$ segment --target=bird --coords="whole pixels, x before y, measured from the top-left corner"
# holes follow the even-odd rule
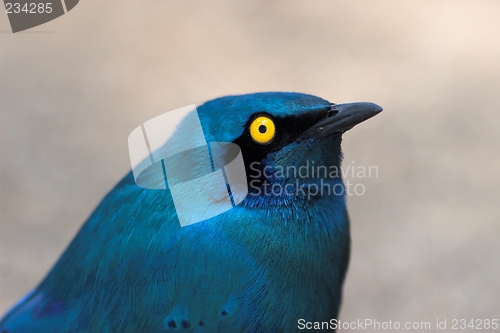
[[[261,92],[216,98],[196,107],[206,141],[233,143],[241,150],[249,192],[239,204],[220,214],[187,226],[180,226],[170,189],[160,190],[142,188],[136,184],[133,172],[129,172],[100,202],[59,259],[38,286],[15,304],[0,320],[0,333],[44,333],[89,332],[96,333],[235,332],[299,332],[299,322],[324,323],[338,318],[342,297],[342,289],[349,263],[351,238],[345,191],[326,191],[327,187],[343,187],[342,174],[299,173],[290,171],[302,167],[323,166],[340,169],[342,160],[341,142],[343,133],[382,111],[381,107],[373,103],[359,102],[337,104],[312,95],[292,92]],[[185,140],[190,136],[180,122],[172,136]],[[289,191],[269,191],[280,187]],[[335,331],[329,325],[324,331]],[[325,191],[317,191],[319,183]]]

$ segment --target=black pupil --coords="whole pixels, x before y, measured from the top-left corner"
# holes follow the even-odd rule
[[[264,125],[260,125],[258,129],[261,134],[266,133],[267,129],[268,128]]]

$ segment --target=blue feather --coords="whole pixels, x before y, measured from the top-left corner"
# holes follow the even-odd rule
[[[344,194],[311,195],[307,190],[297,191],[304,185],[319,184],[320,178],[314,177],[302,178],[296,175],[278,176],[277,171],[284,167],[302,167],[308,160],[320,165],[341,167],[341,132],[322,138],[297,139],[310,119],[311,124],[326,115],[332,104],[318,97],[295,93],[259,93],[240,96],[228,96],[208,102],[197,109],[207,141],[238,143],[243,151],[246,167],[255,159],[263,166],[267,166],[270,174],[259,186],[266,184],[284,186],[289,184],[295,195],[248,195],[243,203],[224,213],[199,223],[180,227],[170,190],[146,190],[137,186],[131,173],[125,176],[100,203],[47,276],[34,291],[12,308],[0,323],[0,333],[104,332],[137,333],[180,331],[194,332],[297,332],[297,321],[302,318],[308,321],[326,321],[337,317],[341,300],[341,289],[348,265],[350,243],[348,218]],[[283,140],[280,146],[258,146],[248,138],[247,127],[253,116],[261,112],[274,117]],[[339,176],[326,179],[328,186],[343,185]],[[177,139],[187,138],[181,123],[176,131]]]

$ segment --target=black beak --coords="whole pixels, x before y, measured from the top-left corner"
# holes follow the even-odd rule
[[[354,102],[356,103],[332,104],[325,118],[321,120],[310,128],[309,134],[315,133],[316,137],[324,137],[334,133],[342,133],[352,128],[356,125],[380,113],[384,109],[376,104],[368,102]]]

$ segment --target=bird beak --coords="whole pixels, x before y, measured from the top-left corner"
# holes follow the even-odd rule
[[[332,104],[325,118],[321,120],[310,128],[309,133],[315,133],[316,136],[320,138],[325,137],[331,134],[340,132],[342,133],[352,128],[356,125],[380,113],[383,109],[379,105],[368,102],[354,102],[356,103]]]

